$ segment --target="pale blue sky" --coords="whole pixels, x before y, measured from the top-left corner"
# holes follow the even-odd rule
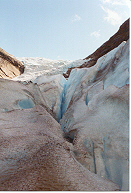
[[[68,59],[73,60],[87,57],[87,56],[93,52],[101,45],[111,37],[118,30],[120,25],[129,17],[129,0],[0,0],[0,47],[7,51],[9,53],[17,57],[40,57],[52,59]]]

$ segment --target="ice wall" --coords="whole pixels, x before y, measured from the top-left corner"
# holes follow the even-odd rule
[[[62,117],[62,113],[63,99],[65,90],[66,82],[67,82],[65,78],[60,74],[59,75],[47,76],[42,75],[42,76],[37,77],[33,82],[33,83],[37,84],[39,88],[42,95],[44,101],[44,105],[51,110],[54,115],[54,117],[59,123],[59,121]]]
[[[62,128],[66,135],[73,140],[74,148],[73,152],[76,159],[89,170],[96,173],[101,176],[111,180],[120,186],[121,190],[128,190],[129,188],[129,140],[129,77],[129,41],[121,43],[117,48],[100,58],[94,66],[89,68],[77,69],[72,70],[66,85],[64,101],[62,112],[63,116],[60,122]]]
[[[129,83],[129,41],[126,42],[122,42],[118,47],[111,51],[107,54],[100,58],[94,66],[89,68],[77,69],[72,70],[72,71],[66,85],[65,92],[64,104],[62,112],[64,114],[67,109],[71,99],[74,101],[81,97],[81,96],[87,92],[85,98],[87,105],[89,101],[88,96],[88,90],[97,84],[102,80],[103,82],[103,89],[107,88],[108,86],[112,84],[118,87],[121,87]]]

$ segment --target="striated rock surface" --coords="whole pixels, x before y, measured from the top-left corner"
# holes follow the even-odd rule
[[[24,71],[24,67],[23,63],[18,60],[13,56],[9,54],[1,48],[0,49],[0,78],[12,79],[13,78],[23,73]]]
[[[127,41],[129,38],[129,27],[130,19],[129,19],[125,21],[120,27],[117,33],[116,33],[107,41],[101,46],[93,53],[84,59],[85,60],[89,60],[84,62],[82,62],[84,63],[77,68],[85,68],[85,67],[88,68],[95,65],[98,59],[112,50],[120,45],[123,41]],[[67,79],[70,75],[72,69],[76,68],[77,67],[72,67],[74,68],[69,68],[66,73],[63,74]]]

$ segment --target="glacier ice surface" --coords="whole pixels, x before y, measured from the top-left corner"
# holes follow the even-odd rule
[[[128,187],[127,181],[128,171],[127,160],[123,157],[113,154],[114,150],[110,147],[110,137],[114,138],[113,134],[110,136],[106,136],[111,132],[107,132],[110,128],[112,133],[113,131],[114,125],[118,125],[119,128],[115,127],[119,132],[120,124],[121,124],[125,121],[118,123],[119,118],[125,120],[126,125],[124,125],[122,129],[127,129],[127,117],[122,114],[118,115],[118,119],[115,115],[121,113],[117,110],[121,107],[120,104],[114,103],[108,100],[98,96],[102,96],[106,97],[110,92],[115,92],[113,91],[118,89],[118,93],[119,91],[118,87],[124,90],[123,86],[129,83],[129,41],[125,42],[122,42],[119,46],[100,58],[95,65],[89,68],[73,69],[67,81],[62,75],[69,67],[80,66],[83,62],[83,60],[71,61],[65,61],[61,60],[57,61],[40,58],[17,58],[22,60],[25,65],[25,73],[13,79],[15,80],[26,81],[31,81],[35,84],[37,84],[43,96],[46,105],[52,110],[58,122],[59,121],[64,132],[68,133],[69,131],[74,138],[73,133],[75,131],[70,132],[71,129],[81,129],[83,133],[85,132],[86,137],[87,130],[90,129],[90,133],[89,134],[93,133],[91,137],[93,138],[97,133],[97,138],[100,134],[103,140],[104,148],[104,154],[98,149],[100,148],[95,149],[95,145],[93,146],[94,150],[93,151],[100,157],[97,161],[100,166],[105,168],[103,170],[99,169],[98,173],[101,175],[103,171],[103,176],[108,178],[118,184],[125,191]],[[121,138],[118,135],[118,139],[127,141],[128,136]],[[21,101],[20,105],[24,108],[25,101]],[[101,114],[95,115],[97,107]],[[127,113],[125,110],[124,101],[122,111]],[[28,101],[30,103],[26,106],[31,106],[34,104]],[[127,147],[121,145],[121,149],[123,146],[126,150]],[[115,151],[119,152],[119,147]],[[111,158],[109,159],[110,151],[111,153]],[[96,100],[100,103],[95,104]],[[94,116],[91,114],[94,110]],[[114,114],[114,117],[112,117],[112,111]],[[116,139],[116,144],[119,143]],[[112,104],[115,104],[113,108]],[[90,121],[89,119],[88,115],[90,116]],[[86,138],[83,140],[86,142]],[[115,140],[112,142],[115,144]],[[85,143],[87,147],[89,145]],[[83,132],[84,128],[86,130]],[[100,131],[103,129],[102,133]],[[88,147],[88,152],[90,149]],[[103,109],[102,104],[104,107]],[[110,114],[110,121],[109,119]],[[124,130],[125,133],[128,135]]]

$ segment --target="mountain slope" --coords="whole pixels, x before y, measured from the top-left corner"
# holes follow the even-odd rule
[[[9,54],[1,48],[0,49],[0,77],[3,78],[10,79],[15,77],[23,73],[24,71],[24,67],[23,63],[18,60],[13,56]]]
[[[116,33],[107,41],[101,46],[93,53],[84,59],[89,60],[88,62],[82,62],[84,63],[77,68],[86,68],[84,67],[88,68],[95,65],[98,59],[121,44],[123,41],[127,41],[129,38],[129,25],[130,19],[129,19],[125,21],[120,27],[117,33]],[[68,78],[72,69],[76,68],[74,66],[73,68],[69,68],[67,72],[63,74],[66,78]]]

